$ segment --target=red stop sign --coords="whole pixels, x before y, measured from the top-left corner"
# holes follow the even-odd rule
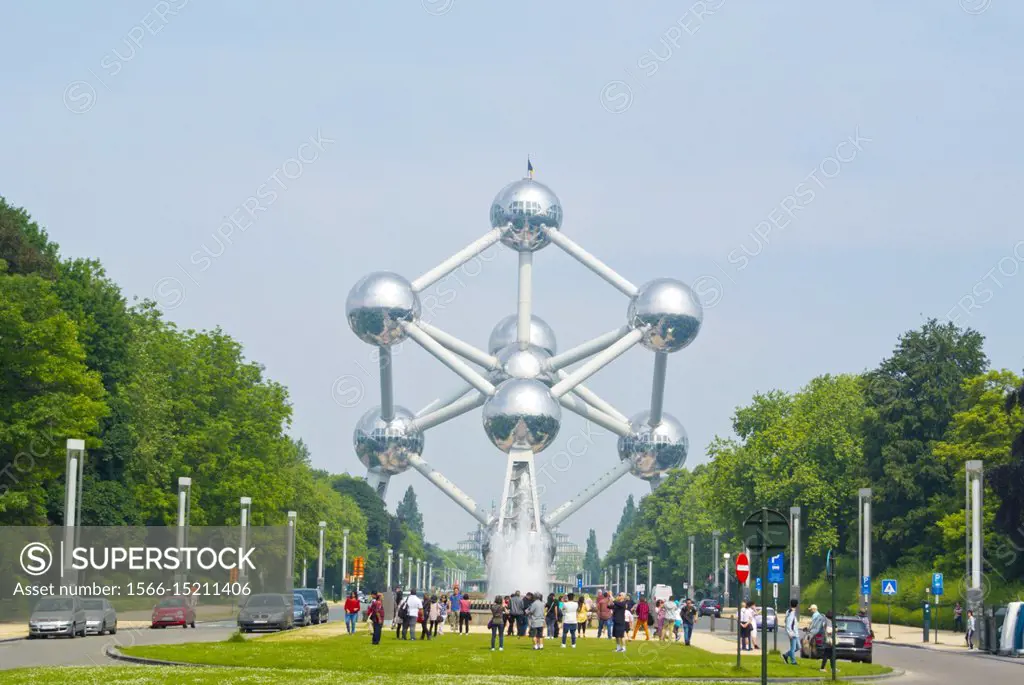
[[[748,556],[744,553],[741,553],[736,556],[735,563],[735,572],[737,579],[741,584],[746,583],[749,577],[750,568]]]

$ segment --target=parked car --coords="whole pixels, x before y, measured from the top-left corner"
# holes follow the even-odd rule
[[[777,616],[774,607],[766,607],[756,614],[755,621],[757,631],[761,631],[763,617],[766,617],[768,632],[775,632],[777,625]]]
[[[86,635],[87,624],[86,613],[79,598],[61,597],[44,597],[37,603],[29,619],[29,639],[51,636],[66,636],[70,638]]]
[[[86,616],[86,633],[93,633],[99,635],[106,633],[113,634],[117,633],[117,617],[116,612],[108,600],[104,598],[87,598],[81,600]]]
[[[709,616],[713,616],[717,618],[721,617],[722,607],[721,603],[715,599],[707,598],[700,601],[697,608],[698,612],[698,617]]]
[[[287,595],[279,594],[258,594],[250,597],[240,610],[237,621],[239,629],[243,632],[248,632],[259,629],[270,629],[285,630],[294,627],[294,595],[289,604]]]
[[[312,606],[308,605],[301,595],[293,593],[293,625],[305,627],[311,625],[312,621],[311,612]]]
[[[151,621],[151,628],[165,628],[169,626],[178,626],[195,628],[196,616],[195,606],[185,597],[168,597],[160,600],[153,610]]]
[[[873,637],[865,620],[861,617],[840,616],[835,619],[834,624],[836,628],[836,658],[845,660],[872,663],[873,655]],[[806,658],[810,656],[805,649],[801,649],[801,655]],[[831,636],[826,636],[826,639],[831,640]]]
[[[329,608],[322,592],[317,588],[302,588],[298,589],[294,589],[293,593],[301,596],[311,607],[311,613],[313,624],[325,623],[329,621]]]

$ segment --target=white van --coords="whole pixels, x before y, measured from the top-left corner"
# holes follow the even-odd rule
[[[673,594],[672,588],[670,585],[656,584],[652,594],[652,598],[655,604],[658,600],[667,601]]]

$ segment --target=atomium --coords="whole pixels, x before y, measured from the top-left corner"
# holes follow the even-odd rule
[[[368,480],[383,497],[389,479],[412,466],[490,531],[523,531],[553,539],[552,532],[565,519],[628,473],[656,487],[663,473],[684,465],[689,445],[683,424],[662,409],[669,355],[693,344],[703,323],[703,309],[693,290],[682,281],[660,277],[637,287],[562,233],[563,215],[560,200],[550,188],[530,176],[503,187],[490,205],[490,231],[412,282],[392,272],[375,272],[355,283],[346,301],[346,316],[351,329],[362,340],[379,348],[382,403],[359,420],[354,440],[356,454],[368,471]],[[496,323],[484,350],[429,324],[420,321],[422,292],[498,241],[518,253],[519,275],[517,311]],[[628,299],[625,324],[559,353],[554,330],[534,314],[533,272],[535,253],[551,243],[598,275]],[[488,513],[423,459],[424,432],[481,406],[483,432],[508,460],[502,498],[496,512]],[[563,408],[617,435],[619,461],[612,460],[610,470],[570,500],[542,516],[533,458],[555,441],[561,429]],[[462,384],[414,414],[393,403],[392,346],[408,338],[461,377]],[[590,377],[636,344],[654,353],[654,381],[650,408],[630,418],[583,385]]]

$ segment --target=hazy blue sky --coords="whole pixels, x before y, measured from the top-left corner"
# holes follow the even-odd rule
[[[317,467],[363,474],[350,446],[354,423],[379,399],[372,350],[350,334],[343,305],[350,286],[368,270],[391,269],[413,278],[486,231],[490,199],[505,183],[521,176],[530,153],[540,179],[561,195],[565,232],[635,282],[666,275],[694,283],[708,306],[700,339],[670,359],[666,410],[682,419],[692,438],[690,465],[702,461],[710,438],[729,433],[731,412],[758,391],[799,388],[816,374],[869,369],[891,350],[898,334],[934,316],[980,329],[994,366],[1023,369],[1024,236],[1012,196],[1023,171],[1022,4],[1008,0],[807,1],[713,0],[702,2],[472,2],[468,0],[264,3],[136,0],[98,3],[6,3],[0,37],[5,106],[0,109],[0,193],[30,210],[69,256],[97,256],[130,296],[156,298],[170,319],[190,328],[223,327],[293,393],[295,434],[309,442]],[[535,258],[536,312],[554,325],[562,350],[623,323],[627,300],[552,246]],[[483,347],[493,323],[515,310],[515,255],[494,247],[447,282],[428,306],[430,322]],[[478,412],[428,432],[425,458],[485,505],[498,496],[505,461],[482,434]],[[574,458],[556,457],[585,426],[572,416],[539,464],[548,466],[544,500],[553,508],[616,463],[614,437],[601,429]],[[629,415],[648,406],[653,356],[638,347],[592,379],[589,385]],[[409,343],[396,354],[396,397],[413,412],[453,385],[454,375]],[[392,480],[390,504],[412,483],[421,497],[428,537],[450,546],[472,520],[412,471]],[[648,492],[647,485],[628,476],[563,526],[579,540],[594,526],[604,549],[627,494]]]

